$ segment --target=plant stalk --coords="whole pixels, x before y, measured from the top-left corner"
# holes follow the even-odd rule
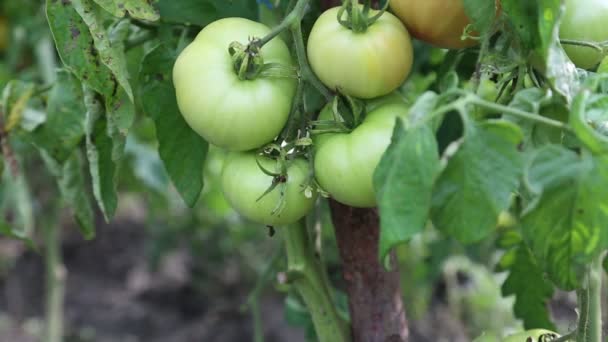
[[[274,27],[271,32],[264,37],[259,40],[258,43],[260,48],[267,43],[273,39],[284,31],[288,29],[297,23],[301,22],[302,19],[305,14],[307,6],[310,0],[298,0],[293,9],[278,26]]]
[[[578,291],[579,307],[580,313],[577,337],[577,342],[602,342],[602,313],[601,309],[602,295],[602,285],[603,269],[602,264],[605,253],[600,253],[592,262],[587,272],[585,288]]]
[[[346,322],[339,316],[332,299],[330,287],[323,275],[324,269],[319,259],[315,256],[314,249],[309,236],[304,219],[285,228],[283,232],[288,262],[288,281],[293,284],[303,299],[311,315],[319,342],[345,342],[350,341]]]
[[[66,272],[63,263],[61,253],[61,240],[59,226],[56,222],[48,224],[45,230],[45,241],[46,249],[45,253],[46,265],[46,317],[45,342],[63,342],[63,327],[64,321],[63,317],[64,307],[65,285]]]

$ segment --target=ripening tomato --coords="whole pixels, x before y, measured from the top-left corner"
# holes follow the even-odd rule
[[[231,152],[225,159],[221,177],[221,182],[224,195],[233,208],[241,215],[255,222],[273,226],[287,225],[296,222],[307,214],[312,208],[317,196],[314,192],[307,197],[304,188],[305,184],[310,174],[309,163],[303,159],[295,159],[288,162],[287,175],[285,179],[284,204],[283,209],[273,213],[280,203],[282,186],[279,185],[266,195],[262,196],[272,184],[273,177],[263,172],[257,162],[268,171],[275,172],[280,171],[280,165],[278,161],[259,155],[254,152]]]
[[[330,88],[351,96],[366,99],[374,98],[391,93],[404,82],[411,70],[413,59],[413,50],[409,33],[400,21],[393,15],[386,12],[363,32],[356,32],[340,24],[337,18],[339,7],[335,7],[324,12],[315,22],[308,40],[308,56],[312,69],[324,84]],[[377,11],[371,10],[369,15],[373,16]]]
[[[474,40],[462,40],[461,37],[466,27],[470,22],[464,11],[464,7],[463,0],[392,0],[390,3],[390,8],[403,22],[413,37],[433,45],[440,48],[457,49],[472,46],[478,43]]]
[[[566,0],[566,7],[563,19],[560,25],[560,39],[565,39],[598,43],[608,41],[608,1],[604,0]],[[602,53],[589,47],[579,46],[564,44],[564,48],[569,57],[578,68],[589,69],[596,67],[603,57]]]
[[[244,18],[226,18],[214,22],[204,28],[197,36],[195,40],[182,51],[174,65],[173,77],[179,109],[191,128],[212,144],[230,150],[243,151],[257,148],[273,140],[283,128],[289,116],[297,82],[295,78],[259,77],[252,80],[243,80],[239,79],[228,50],[230,44],[236,41],[246,45],[250,37],[262,37],[269,33],[270,29],[262,24]],[[292,61],[289,50],[284,42],[277,37],[262,47],[261,54],[265,63],[274,63],[291,67]]]
[[[409,108],[406,103],[391,96],[386,98],[375,100],[369,105],[367,113],[362,123],[349,133],[327,133],[319,134],[313,137],[315,150],[314,163],[315,176],[320,186],[329,193],[332,198],[341,203],[355,207],[373,207],[377,205],[373,183],[373,174],[390,142],[396,119],[407,115]],[[331,105],[327,105],[320,114],[319,120],[332,120],[333,116]]]

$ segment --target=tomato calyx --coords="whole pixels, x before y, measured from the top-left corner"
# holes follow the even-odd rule
[[[231,43],[228,50],[233,62],[234,69],[240,80],[253,80],[260,77],[289,78],[298,78],[299,76],[296,68],[277,63],[265,63],[260,52],[262,45],[262,40],[258,38],[252,38],[248,44],[244,45],[236,41]]]
[[[371,9],[372,11],[371,0],[365,0],[362,7],[357,0],[344,0],[342,6],[338,12],[337,17],[338,22],[343,26],[354,32],[364,32],[382,16],[387,9],[390,1],[386,1],[381,9],[371,16]],[[346,19],[343,18],[346,13]]]
[[[228,50],[233,62],[234,69],[240,80],[251,80],[256,78],[259,74],[264,64],[263,58],[260,53],[260,49],[259,44],[256,43],[256,38],[253,38],[248,45],[244,45],[239,42],[232,42],[229,47]]]
[[[363,101],[357,99],[347,95],[337,94],[329,105],[331,105],[332,119],[327,119],[325,118],[311,122],[312,128],[310,132],[314,134],[333,133],[349,133],[361,123],[365,117],[366,110]]]

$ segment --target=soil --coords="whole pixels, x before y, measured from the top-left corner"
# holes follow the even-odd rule
[[[91,241],[83,241],[77,233],[68,233],[64,240],[62,249],[67,275],[65,310],[67,341],[124,342],[137,342],[252,341],[253,332],[252,321],[248,312],[240,310],[252,288],[251,284],[242,284],[237,277],[218,285],[212,294],[206,295],[192,286],[189,254],[185,251],[178,251],[164,257],[160,266],[154,271],[150,270],[149,260],[146,256],[146,235],[143,227],[136,223],[126,221],[109,225],[99,224],[97,237]],[[0,341],[21,342],[34,342],[38,340],[31,335],[40,329],[44,306],[44,265],[41,255],[18,246],[16,242],[9,240],[0,240],[0,251],[13,251],[17,259],[0,283],[0,310],[5,316],[0,321],[6,321],[10,316],[10,323],[0,323]],[[265,341],[304,341],[303,333],[299,329],[291,327],[284,322],[283,299],[277,295],[270,294],[262,299],[262,316],[264,320]]]

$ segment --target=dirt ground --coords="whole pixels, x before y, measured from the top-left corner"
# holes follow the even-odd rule
[[[122,221],[109,225],[99,224],[97,237],[91,241],[84,241],[76,231],[67,231],[62,249],[67,271],[66,308],[66,342],[183,342],[212,341],[216,342],[253,341],[253,329],[251,316],[241,308],[254,285],[240,278],[238,270],[220,265],[215,267],[221,273],[210,275],[217,284],[212,290],[200,290],[193,286],[193,263],[186,249],[167,254],[156,270],[150,270],[146,249],[149,241],[142,225],[128,221]],[[8,239],[1,239],[0,244],[0,259],[17,260],[12,264],[0,265],[0,269],[5,273],[0,282],[0,342],[38,342],[32,335],[41,331],[44,306],[44,268],[41,256]],[[437,299],[427,317],[418,322],[411,322],[411,342],[466,342],[471,340],[460,320],[452,316],[441,299]],[[266,342],[281,341],[298,342],[305,341],[304,334],[300,329],[289,325],[285,322],[282,296],[271,290],[261,303],[265,338]],[[564,315],[570,315],[570,304],[557,306],[557,311],[564,310]]]

